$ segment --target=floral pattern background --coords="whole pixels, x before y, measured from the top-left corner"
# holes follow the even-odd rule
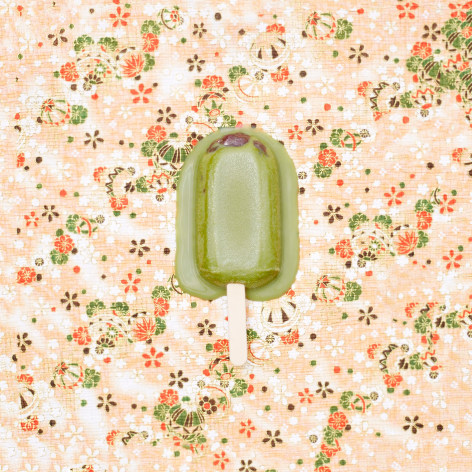
[[[0,365],[0,471],[239,471],[244,472],[425,471],[452,472],[467,469],[471,457],[472,411],[470,397],[472,338],[471,220],[472,214],[472,2],[334,0],[322,2],[185,1],[174,5],[135,0],[74,1],[0,0],[3,75],[0,119],[2,202]],[[249,363],[236,369],[228,361],[226,298],[208,302],[183,294],[173,273],[175,246],[175,200],[180,168],[196,143],[218,127],[257,126],[284,143],[296,165],[299,181],[300,268],[295,284],[280,300],[248,304]]]

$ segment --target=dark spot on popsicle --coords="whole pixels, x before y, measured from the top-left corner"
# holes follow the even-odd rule
[[[217,150],[221,145],[226,146],[235,147],[239,147],[245,145],[249,140],[251,136],[241,132],[229,134],[215,141],[208,147],[207,152],[211,153]]]
[[[244,145],[249,141],[250,137],[250,136],[244,133],[238,132],[239,133],[229,134],[225,136],[221,139],[222,144],[225,146],[239,147]]]
[[[267,151],[265,145],[260,142],[256,140],[254,140],[253,145],[258,149],[265,155],[267,155]]]

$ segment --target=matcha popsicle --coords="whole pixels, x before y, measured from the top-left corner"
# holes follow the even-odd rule
[[[280,217],[280,196],[277,163],[273,154],[263,144],[247,134],[240,132],[227,135],[217,140],[210,145],[198,164],[196,194],[197,266],[203,278],[214,284],[222,286],[240,283],[241,287],[229,287],[228,294],[229,316],[230,356],[233,363],[244,363],[246,359],[246,338],[244,305],[234,297],[245,299],[245,287],[257,287],[266,284],[276,277],[280,271],[281,248],[280,243],[281,224]],[[237,306],[240,310],[234,311]]]
[[[298,188],[295,168],[282,145],[263,133],[249,129],[225,129],[216,132],[202,140],[190,155],[184,166],[178,186],[177,207],[177,240],[176,273],[179,284],[183,290],[206,299],[214,299],[226,293],[228,297],[228,308],[230,359],[236,365],[242,365],[247,358],[245,299],[266,300],[280,296],[289,288],[295,277],[298,266],[298,217],[297,200]]]

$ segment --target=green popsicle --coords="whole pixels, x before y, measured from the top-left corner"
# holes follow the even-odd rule
[[[280,273],[281,253],[281,241],[280,195],[277,162],[272,151],[254,137],[242,132],[227,135],[212,143],[200,161],[197,170],[196,205],[197,267],[203,278],[217,286],[225,286],[230,283],[244,284],[246,288],[261,287],[272,280]]]

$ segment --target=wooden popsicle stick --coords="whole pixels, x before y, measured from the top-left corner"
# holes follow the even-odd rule
[[[247,360],[247,343],[246,320],[245,293],[245,286],[242,284],[232,284],[227,284],[228,310],[229,334],[229,341],[230,361],[235,365],[243,365]]]

